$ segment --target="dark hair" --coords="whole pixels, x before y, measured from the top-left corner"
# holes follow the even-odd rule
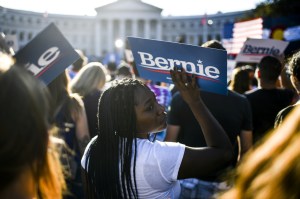
[[[119,76],[131,78],[132,76],[132,75],[131,71],[130,66],[129,66],[126,64],[122,64],[122,66],[121,64],[117,70],[116,74]]]
[[[113,72],[117,70],[117,66],[115,62],[109,62],[107,65],[107,69],[111,72]]]
[[[249,72],[241,67],[239,68],[235,68],[233,71],[233,76],[229,85],[229,88],[232,90],[241,94],[243,94],[250,89],[250,81]]]
[[[292,57],[289,62],[289,73],[297,78],[298,81],[300,81],[300,49],[298,52],[294,53]]]
[[[86,169],[87,191],[89,198],[138,198],[135,175],[136,157],[136,119],[135,106],[137,102],[135,98],[135,93],[137,89],[149,89],[142,81],[126,78],[119,80],[115,80],[110,88],[104,91],[100,99],[98,110],[98,126],[99,128],[98,137],[92,144],[89,151],[87,153]],[[131,165],[133,163],[133,169],[131,172]],[[133,157],[133,162],[131,162],[132,155]],[[132,182],[132,176],[134,179]]]
[[[216,40],[212,40],[208,41],[203,44],[202,43],[202,47],[205,47],[217,49],[226,50],[220,42]]]
[[[50,110],[48,98],[49,96],[45,86],[43,85],[23,68],[14,65],[7,70],[2,70],[0,65],[0,133],[0,155],[1,159],[0,170],[0,192],[16,180],[24,171],[24,169],[29,168],[32,170],[35,182],[38,184],[39,181],[44,172],[45,167],[47,163],[48,133],[48,129]]]
[[[262,59],[258,65],[258,66],[260,73],[260,78],[264,80],[265,81],[272,82],[276,82],[282,70],[282,65],[280,61],[276,58],[271,56],[266,56],[262,58]]]

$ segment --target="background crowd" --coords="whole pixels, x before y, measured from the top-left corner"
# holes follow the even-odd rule
[[[77,50],[80,58],[70,66],[63,66],[67,69],[58,76],[47,86],[27,72],[22,65],[17,65],[10,52],[5,46],[1,46],[0,61],[0,160],[0,198],[183,198],[229,198],[300,198],[300,154],[298,149],[300,142],[300,97],[300,50],[282,59],[270,56],[264,56],[257,65],[237,64],[228,83],[228,95],[221,95],[200,91],[193,78],[188,78],[183,71],[174,68],[171,72],[173,85],[141,78],[134,73],[133,63],[127,63],[124,59],[118,67],[113,62],[106,66],[99,62],[90,62],[81,51]],[[206,48],[215,48],[225,50],[219,41],[213,40],[201,45]]]

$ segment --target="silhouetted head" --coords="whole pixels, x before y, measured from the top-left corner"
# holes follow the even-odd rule
[[[276,58],[271,56],[267,56],[263,57],[258,65],[259,73],[258,75],[260,79],[261,79],[268,82],[276,82],[282,70],[282,65],[280,61]]]

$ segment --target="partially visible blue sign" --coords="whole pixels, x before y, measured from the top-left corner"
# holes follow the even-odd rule
[[[41,32],[30,42],[15,55],[16,62],[20,64],[25,65],[26,69],[28,70],[35,76],[42,80],[47,85],[60,74],[70,65],[78,59],[79,59],[79,55],[77,53],[54,24],[53,23],[48,26]]]
[[[169,71],[175,67],[184,68],[187,73],[195,75],[198,79],[198,83],[201,89],[210,92],[227,95],[227,52],[223,50],[201,47],[176,43],[153,40],[130,37],[128,39],[134,58],[137,69],[140,77],[151,80],[169,83],[172,83]]]
[[[284,32],[284,37],[286,41],[292,41],[299,40],[300,38],[300,26],[295,26],[293,27],[287,28]]]

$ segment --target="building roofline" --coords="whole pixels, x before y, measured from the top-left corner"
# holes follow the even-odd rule
[[[88,18],[91,19],[97,17],[95,16],[79,15],[73,15],[63,14],[59,14],[44,12],[39,12],[23,10],[9,8],[1,6],[0,5],[0,10],[7,10],[8,13],[23,14],[27,15],[42,16],[47,13],[48,17],[58,17],[73,18],[84,19]]]
[[[242,11],[238,11],[222,13],[210,14],[206,14],[206,17],[224,17],[234,15],[238,15],[243,14],[247,12],[249,12],[252,10],[244,10]],[[181,16],[172,16],[174,15],[166,16],[162,16],[162,19],[180,19],[197,18],[201,18],[205,17],[205,14],[201,15],[197,15]]]

